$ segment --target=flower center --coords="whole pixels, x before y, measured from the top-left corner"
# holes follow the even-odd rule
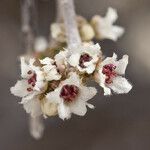
[[[34,72],[33,74],[28,80],[28,84],[32,86],[32,87],[27,88],[27,92],[28,90],[29,92],[33,90],[33,86],[34,87],[37,80],[36,79],[36,74]],[[32,74],[32,71],[30,70],[29,69],[28,74]]]
[[[105,83],[106,82],[108,84],[112,83],[112,78],[116,76],[117,75],[115,71],[116,67],[115,65],[111,64],[106,64],[108,65],[104,65],[103,68],[102,73],[106,75]]]
[[[83,64],[86,62],[88,62],[92,60],[92,57],[88,54],[86,53],[82,55],[81,54],[79,62],[79,66],[83,68],[85,68],[87,67]]]
[[[74,99],[75,101],[75,99],[77,96],[79,92],[79,88],[77,86],[73,85],[67,85],[69,84],[65,85],[64,85],[61,90],[60,95],[60,97],[64,99],[64,101],[68,102],[72,102]]]

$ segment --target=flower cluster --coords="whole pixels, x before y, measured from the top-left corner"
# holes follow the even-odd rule
[[[11,87],[11,93],[22,98],[21,103],[28,114],[29,113],[32,117],[36,117],[42,115],[45,117],[58,115],[62,120],[67,119],[71,117],[71,114],[75,114],[80,116],[84,116],[87,111],[87,107],[92,109],[95,107],[87,101],[91,99],[95,96],[97,92],[96,88],[87,86],[86,81],[93,78],[104,90],[104,95],[111,95],[111,90],[118,94],[127,93],[131,90],[132,86],[122,75],[124,75],[128,62],[128,56],[124,54],[123,59],[117,60],[117,55],[114,53],[112,57],[108,57],[103,59],[100,44],[91,44],[87,43],[79,46],[77,45],[67,48],[63,50],[58,53],[53,57],[47,57],[40,59],[37,57],[30,58],[24,57],[20,57],[21,65],[21,80],[17,81],[14,87]]]
[[[77,22],[80,35],[83,42],[87,42],[93,40],[91,39],[95,38],[99,40],[108,39],[115,41],[117,41],[118,38],[122,36],[124,32],[124,28],[121,27],[116,25],[113,25],[117,19],[118,18],[117,11],[114,9],[110,7],[107,11],[106,16],[104,17],[97,15],[93,16],[89,22],[83,17],[79,16],[76,17]],[[57,42],[64,43],[66,42],[66,36],[64,23],[60,23],[60,22],[58,23],[53,23],[51,26],[51,30],[52,36]]]
[[[75,43],[67,45],[64,44],[67,40],[65,28],[65,23],[56,23],[52,24],[51,29],[52,36],[55,41],[56,48],[49,47],[47,42],[42,37],[36,39],[34,44],[35,54],[31,56],[20,56],[21,68],[21,80],[18,80],[14,87],[11,87],[10,92],[15,95],[22,98],[20,104],[22,104],[24,109],[28,113],[33,117],[38,117],[42,115],[45,117],[58,115],[62,119],[69,119],[73,113],[80,116],[84,116],[87,112],[87,108],[92,108],[93,110],[94,106],[88,102],[96,95],[97,91],[96,87],[88,87],[87,85],[88,81],[92,80],[99,84],[99,85],[103,90],[104,95],[110,95],[113,93],[119,94],[128,93],[132,88],[132,86],[124,76],[126,68],[128,64],[128,56],[124,55],[120,60],[117,59],[117,55],[114,53],[112,57],[108,57],[104,58],[102,54],[101,48],[99,44],[94,44],[91,41],[94,37],[101,40],[104,39],[110,39],[115,41],[124,33],[124,29],[121,27],[112,24],[117,20],[117,13],[115,9],[109,8],[105,18],[97,15],[93,17],[89,23],[84,17],[78,16],[77,19],[78,27],[82,41],[85,41],[82,43]]]

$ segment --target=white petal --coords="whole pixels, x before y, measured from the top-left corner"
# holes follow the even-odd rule
[[[101,64],[101,67],[103,67],[103,66],[108,64],[112,64],[116,65],[117,57],[117,56],[114,52],[112,57],[109,57],[105,58]]]
[[[84,116],[85,115],[87,111],[86,104],[84,101],[77,100],[77,101],[71,104],[70,107],[70,111],[75,114],[80,116]]]
[[[80,81],[79,77],[76,73],[72,72],[70,73],[70,77],[67,79],[61,82],[61,86],[68,84],[73,85],[71,84],[78,86],[80,86]]]
[[[128,80],[120,76],[117,76],[119,77],[115,77],[113,80],[113,83],[108,86],[114,91],[114,92],[118,94],[127,93],[132,89],[132,85],[127,81]]]
[[[45,65],[49,65],[55,62],[54,61],[54,60],[48,57],[45,58],[41,60],[40,59],[41,64]]]
[[[39,101],[38,97],[36,97],[27,102],[23,104],[23,106],[27,113],[29,113],[32,117],[36,117],[41,115],[42,113],[40,105],[40,99]]]
[[[86,104],[90,109],[94,109],[95,107],[95,106],[89,103],[86,103]]]
[[[59,95],[60,95],[60,92],[61,88],[58,88],[54,90],[55,91],[49,92],[46,96],[47,100],[52,103],[58,103],[58,105],[61,101],[61,99]]]
[[[93,64],[91,65],[86,68],[86,72],[89,74],[93,73],[95,69],[95,65]]]
[[[116,63],[118,63],[116,69],[115,70],[118,74],[122,75],[125,74],[125,71],[128,64],[128,55],[124,55],[122,59],[121,59]]]
[[[21,74],[22,78],[29,78],[30,76],[28,73],[29,70],[31,70],[30,66],[26,63],[25,58],[26,57],[20,57],[21,65]]]
[[[58,114],[60,118],[64,120],[65,119],[69,119],[71,116],[71,112],[69,107],[63,103],[63,100],[58,106]]]
[[[27,103],[29,101],[34,98],[36,97],[34,96],[36,96],[40,93],[36,91],[32,91],[31,93],[24,97],[22,99],[20,103],[21,104]]]
[[[111,95],[111,91],[110,88],[107,87],[105,83],[106,76],[100,71],[99,72],[99,85],[103,88],[104,92],[104,95]]]
[[[34,64],[36,61],[36,59],[34,58],[30,58],[29,63],[30,68],[35,71],[40,69],[40,67],[39,66],[35,66]]]
[[[80,93],[81,93],[78,99],[80,99],[80,100],[85,102],[91,99],[95,96],[97,92],[96,88],[92,87],[81,86],[80,89]]]
[[[112,32],[109,32],[108,38],[114,41],[117,41],[119,37],[121,37],[124,33],[125,32],[124,28],[116,25],[115,24],[112,28],[112,31],[111,29]]]
[[[110,7],[109,7],[107,11],[105,19],[111,24],[112,24],[116,21],[118,17],[116,9],[114,9]]]
[[[39,92],[44,90],[47,83],[42,81],[37,81],[34,87],[34,90],[40,91]]]
[[[30,92],[27,91],[27,89],[29,86],[27,80],[20,80],[19,82],[18,80],[14,87],[11,87],[10,89],[11,93],[15,95],[15,96],[22,97],[27,96]]]
[[[61,76],[57,71],[56,68],[54,68],[50,70],[46,73],[46,79],[47,81],[58,80],[62,77]]]
[[[94,55],[98,56],[101,52],[101,48],[99,44],[97,43],[98,44],[87,45],[89,46],[84,46],[82,47],[82,51],[89,54],[91,56],[96,56]]]
[[[77,52],[76,54],[72,54],[68,60],[68,62],[71,66],[75,67],[80,64],[79,63],[80,56]]]
[[[67,57],[68,51],[67,50],[59,52],[56,56],[55,54],[54,60],[55,59],[57,67],[60,71],[63,71],[64,70],[66,65],[67,65]]]

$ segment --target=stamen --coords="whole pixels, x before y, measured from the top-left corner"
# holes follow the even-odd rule
[[[73,85],[67,85],[69,84],[65,85],[64,85],[61,90],[60,95],[60,97],[64,99],[64,101],[69,102],[70,102],[74,101],[77,96],[79,92],[79,88],[77,86]]]
[[[88,62],[92,60],[92,58],[89,54],[85,53],[86,54],[81,55],[79,62],[79,66],[83,68],[85,68],[87,67],[83,64],[86,62]]]
[[[103,67],[102,73],[106,75],[106,77],[105,81],[108,85],[109,84],[113,82],[112,79],[113,77],[117,77],[115,76],[117,75],[115,71],[116,67],[116,66],[112,64],[108,64],[104,66]]]
[[[36,74],[34,73],[32,77],[28,79],[28,84],[31,84],[34,88],[36,81]]]

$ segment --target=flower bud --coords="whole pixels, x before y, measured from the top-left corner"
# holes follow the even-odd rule
[[[44,115],[51,116],[55,116],[57,113],[57,104],[55,103],[48,102],[48,100],[47,99],[43,99],[41,102],[41,109]]]
[[[80,34],[83,41],[90,41],[93,37],[94,39],[95,34],[93,29],[91,25],[89,24],[85,24],[81,26],[80,30]]]

